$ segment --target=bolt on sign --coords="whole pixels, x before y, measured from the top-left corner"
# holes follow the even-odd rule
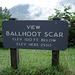
[[[67,48],[68,40],[68,23],[66,21],[52,20],[53,21],[45,20],[27,20],[23,21],[3,21],[2,25],[3,39],[3,44],[5,48],[15,48],[30,49],[35,49],[50,50],[65,50]]]

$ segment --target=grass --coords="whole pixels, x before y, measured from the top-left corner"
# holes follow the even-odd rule
[[[75,75],[75,50],[74,52],[75,48],[68,48],[68,49],[64,51],[60,51],[60,53],[59,66],[57,67],[53,67],[51,66],[52,58],[52,51],[50,50],[28,50],[20,49],[19,52],[19,61],[20,59],[19,64],[19,69],[15,70],[11,68],[10,59],[10,50],[8,49],[1,48],[0,51],[0,75]]]

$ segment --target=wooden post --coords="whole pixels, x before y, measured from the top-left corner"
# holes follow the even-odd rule
[[[14,69],[18,69],[19,65],[19,50],[15,48],[11,48],[10,50],[11,58],[11,67]]]
[[[18,69],[19,65],[19,50],[15,48],[10,48],[11,61],[11,67],[14,69]],[[15,18],[11,18],[8,20],[18,20]]]
[[[59,50],[52,50],[52,66],[58,66],[59,64]],[[60,18],[53,18],[53,20],[60,20]]]
[[[52,50],[52,66],[58,66],[59,64],[59,50],[55,51],[57,50]]]

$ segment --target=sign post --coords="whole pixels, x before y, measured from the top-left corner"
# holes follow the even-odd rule
[[[52,50],[52,66],[56,66],[59,65],[59,50],[65,50],[67,48],[68,40],[68,23],[66,21],[62,21],[58,19],[53,19],[52,21],[46,20],[24,20],[26,21],[18,20],[20,21],[13,19],[8,20],[10,21],[4,21],[2,24],[3,40],[3,44],[5,48],[10,48],[11,50],[11,66],[16,69],[18,68],[19,60],[19,50],[16,50],[20,48],[23,49],[35,49],[48,50]]]
[[[52,50],[52,66],[58,66],[59,64],[59,50]],[[60,20],[60,18],[53,18],[53,20]]]
[[[15,69],[18,69],[19,65],[19,50],[16,48],[10,48],[11,61],[11,67]],[[10,18],[9,20],[13,21],[11,20],[18,20],[15,18]]]
[[[52,66],[58,66],[59,64],[59,50],[55,51],[57,50],[52,50]]]

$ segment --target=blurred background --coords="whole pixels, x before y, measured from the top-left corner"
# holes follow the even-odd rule
[[[3,10],[5,7],[9,10],[12,15],[10,16],[13,17],[18,18],[20,20],[34,20],[32,19],[37,20],[46,20],[49,18],[47,17],[53,14],[55,14],[55,9],[54,11],[55,8],[61,10],[63,12],[64,7],[63,9],[62,5],[71,5],[72,7],[73,8],[69,11],[73,11],[71,12],[75,11],[74,8],[75,10],[75,1],[73,0],[0,0],[0,8],[1,6]]]

